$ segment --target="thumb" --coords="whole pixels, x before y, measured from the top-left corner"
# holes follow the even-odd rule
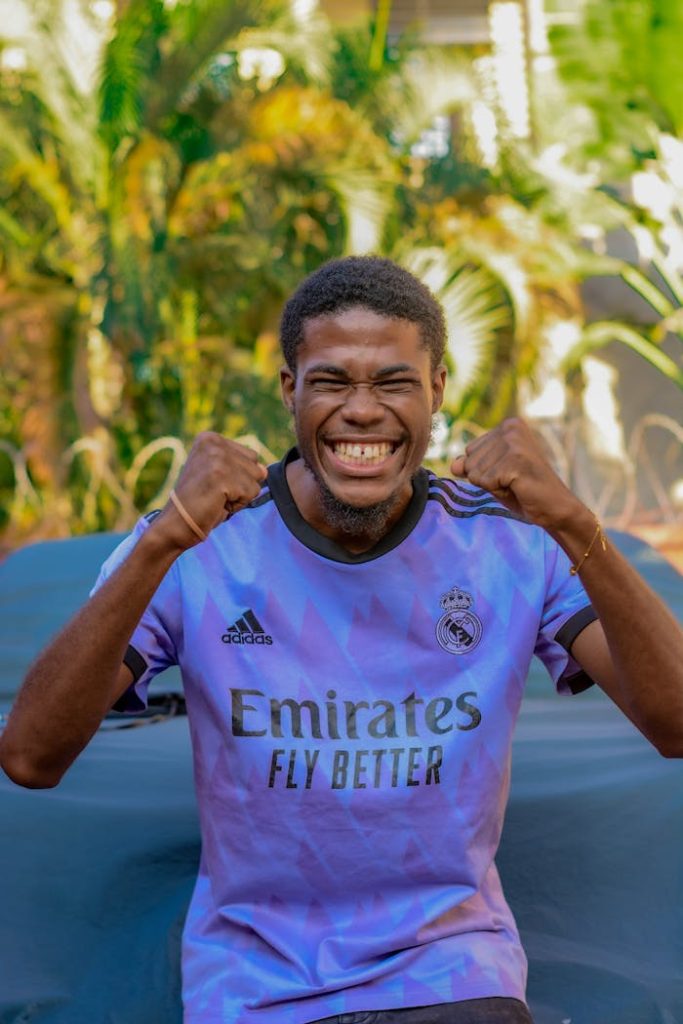
[[[467,475],[465,469],[465,455],[459,455],[452,461],[450,469],[453,476],[466,477]]]

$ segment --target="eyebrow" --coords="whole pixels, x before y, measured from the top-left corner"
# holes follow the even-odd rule
[[[318,373],[323,373],[346,380],[351,380],[350,376],[347,371],[333,364],[325,364],[321,363],[315,365],[308,370],[306,374],[306,378]],[[416,368],[406,363],[400,363],[387,367],[383,368],[370,375],[370,380],[379,380],[400,373],[407,373],[405,372],[417,373]]]

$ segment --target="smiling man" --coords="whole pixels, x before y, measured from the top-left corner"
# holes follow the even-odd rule
[[[172,663],[181,665],[190,719],[203,844],[201,865],[182,940],[185,1024],[306,1024],[323,1019],[350,1024],[528,1024],[525,955],[494,864],[509,787],[511,739],[532,654],[542,658],[559,692],[570,696],[597,682],[665,756],[683,757],[683,635],[661,602],[605,539],[600,524],[556,476],[525,423],[511,419],[475,442],[452,464],[453,479],[440,479],[422,467],[433,416],[443,399],[445,328],[439,304],[422,284],[390,261],[367,257],[332,262],[307,279],[287,304],[282,321],[282,396],[294,419],[298,446],[267,471],[249,450],[211,432],[197,438],[167,508],[144,519],[105,564],[92,598],[31,668],[1,741],[2,766],[15,781],[26,786],[55,786],[111,706],[132,712],[143,707],[150,678]]]

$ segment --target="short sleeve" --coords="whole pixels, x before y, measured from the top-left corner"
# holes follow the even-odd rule
[[[545,600],[541,622],[534,653],[541,659],[554,682],[558,693],[564,695],[577,694],[589,688],[594,683],[569,653],[572,644],[581,631],[597,617],[578,576],[570,574],[570,562],[566,554],[549,535],[545,534]]]
[[[133,674],[133,682],[112,708],[116,711],[138,713],[146,708],[148,687],[154,676],[178,662],[175,638],[178,634],[178,619],[179,607],[176,568],[175,564],[165,576],[142,616],[131,637],[130,643],[123,660]],[[125,560],[148,527],[154,514],[139,520],[131,534],[118,545],[101,567],[99,575],[90,593],[91,597]]]

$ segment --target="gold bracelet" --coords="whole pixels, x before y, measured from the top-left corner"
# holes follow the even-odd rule
[[[186,509],[178,497],[174,489],[170,490],[170,498],[175,507],[187,525],[201,541],[207,540],[207,535],[199,526]]]
[[[607,540],[600,522],[595,516],[596,526],[596,530],[587,549],[578,563],[571,566],[569,571],[572,576],[577,574],[586,560],[589,556],[596,541],[599,538],[603,552],[607,547]]]

